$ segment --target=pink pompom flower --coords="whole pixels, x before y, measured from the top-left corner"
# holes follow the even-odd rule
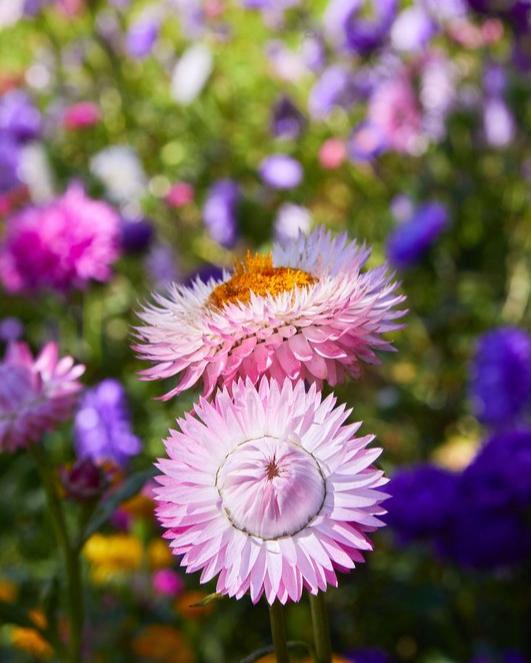
[[[168,295],[155,294],[155,302],[139,313],[144,325],[136,329],[140,341],[135,347],[141,357],[154,362],[154,366],[142,372],[143,378],[150,380],[168,378],[180,374],[180,381],[163,397],[168,399],[186,390],[202,379],[204,396],[209,396],[218,385],[229,385],[238,377],[249,378],[254,385],[263,374],[282,382],[287,378],[336,385],[348,375],[356,377],[360,375],[360,361],[378,363],[375,350],[392,350],[392,345],[382,338],[382,334],[400,328],[398,319],[406,312],[397,308],[405,298],[396,293],[397,283],[393,282],[385,266],[361,272],[371,251],[348,240],[346,235],[333,236],[322,228],[284,244],[276,244],[270,255],[250,255],[236,267],[232,275],[225,273],[222,280],[211,279],[206,283],[198,279],[190,287],[174,284]]]
[[[6,224],[6,232],[0,248],[0,280],[8,291],[15,293],[50,289],[64,292],[72,289],[85,287],[91,279],[106,281],[111,277],[111,264],[119,258],[121,225],[119,215],[106,203],[88,197],[80,186],[72,185],[64,194],[45,206],[28,207],[9,219]]]
[[[9,346],[4,359],[0,364],[0,451],[13,451],[39,441],[42,435],[70,416],[81,387],[78,378],[84,373],[84,366],[75,364],[72,357],[59,358],[57,343],[49,342],[35,359],[26,343],[14,343]]]
[[[286,380],[282,386],[263,377],[258,386],[240,380],[233,386],[232,395],[225,389],[218,391],[212,403],[202,398],[195,407],[195,416],[190,414],[178,421],[180,432],[172,431],[165,442],[168,458],[159,460],[158,516],[174,554],[182,557],[181,564],[189,573],[201,570],[201,584],[217,576],[217,592],[240,599],[248,591],[254,604],[264,593],[268,603],[300,600],[303,588],[314,594],[330,585],[337,586],[336,571],[347,571],[363,560],[363,552],[373,549],[366,534],[383,525],[378,517],[386,512],[380,504],[388,496],[379,489],[388,481],[372,464],[382,450],[366,448],[374,436],[355,437],[361,423],[346,425],[345,421],[351,412],[331,395],[324,400],[313,384],[307,392],[303,383]]]
[[[92,102],[84,101],[73,104],[66,109],[63,118],[63,125],[68,130],[75,130],[96,125],[101,119],[101,112],[97,104]]]

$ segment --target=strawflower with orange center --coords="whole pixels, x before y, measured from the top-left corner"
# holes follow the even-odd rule
[[[190,287],[173,284],[167,294],[155,294],[153,303],[139,313],[143,324],[137,328],[138,343],[134,346],[140,357],[154,364],[141,373],[145,380],[163,379],[178,376],[178,382],[163,398],[170,399],[202,381],[204,396],[210,396],[218,386],[230,386],[237,378],[245,378],[256,384],[262,375],[282,384],[285,379],[310,383],[336,385],[349,376],[359,377],[362,362],[378,363],[377,351],[391,350],[392,346],[382,336],[401,327],[399,320],[406,311],[399,309],[405,298],[396,293],[397,283],[392,280],[384,265],[367,271],[361,271],[371,251],[347,239],[346,235],[334,236],[321,228],[307,236],[302,234],[285,245],[275,244],[270,255],[249,255],[220,280],[212,278],[206,283],[198,278]]]

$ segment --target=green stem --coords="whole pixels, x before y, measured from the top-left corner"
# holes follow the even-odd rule
[[[319,592],[315,595],[309,594],[312,622],[314,634],[315,654],[315,663],[332,663],[332,652],[329,625],[328,616],[324,592]]]
[[[269,608],[271,628],[273,644],[277,663],[289,663],[290,660],[288,651],[284,613],[284,609],[282,605],[279,601],[275,601]]]
[[[67,586],[67,603],[70,620],[69,625],[69,641],[67,663],[81,663],[81,645],[83,622],[83,599],[81,573],[79,553],[71,544],[63,508],[60,498],[57,492],[53,470],[49,464],[47,455],[42,444],[31,444],[29,448],[37,466],[47,498],[48,508],[57,541],[62,553],[65,567]]]

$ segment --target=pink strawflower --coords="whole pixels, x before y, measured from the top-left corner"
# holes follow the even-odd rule
[[[181,208],[193,202],[194,198],[194,187],[190,184],[186,182],[178,182],[172,185],[166,196],[166,201],[169,206],[176,208]]]
[[[101,113],[98,105],[92,102],[85,101],[73,104],[66,109],[63,118],[63,124],[66,129],[73,130],[92,126],[98,123],[101,119]]]
[[[38,356],[34,359],[28,346],[24,343],[14,343],[9,346],[4,359],[0,364],[0,451],[12,451],[38,441],[46,431],[53,429],[57,424],[70,416],[81,387],[78,378],[84,373],[84,365],[75,365],[72,357],[59,358],[57,343],[50,342],[42,350]]]
[[[330,138],[324,142],[319,151],[319,162],[322,167],[326,169],[336,169],[344,162],[346,155],[346,148],[345,144],[342,140],[335,138]]]
[[[256,388],[248,381],[237,381],[230,395],[226,389],[219,391],[212,402],[200,398],[194,414],[177,421],[181,432],[172,431],[165,443],[169,458],[159,460],[158,515],[173,553],[182,557],[181,563],[189,573],[202,570],[200,581],[204,584],[218,575],[216,591],[239,599],[248,591],[254,604],[265,594],[268,603],[300,600],[303,587],[314,594],[330,585],[337,586],[336,571],[347,571],[363,560],[362,552],[373,549],[365,534],[384,524],[376,517],[386,512],[380,505],[387,496],[378,489],[388,481],[371,463],[380,455],[381,449],[365,449],[374,436],[354,437],[361,424],[344,425],[351,411],[343,405],[336,407],[336,399],[332,395],[324,400],[313,384],[307,392],[303,383],[286,380],[282,386],[264,377]]]
[[[150,380],[167,378],[180,374],[180,382],[163,397],[168,399],[203,381],[203,395],[209,396],[218,384],[229,385],[238,377],[247,377],[255,384],[264,373],[282,383],[285,378],[335,385],[348,376],[360,376],[360,361],[378,363],[375,350],[391,350],[392,346],[382,338],[382,334],[399,328],[397,321],[405,312],[396,308],[405,298],[396,293],[397,283],[392,281],[384,266],[360,272],[371,251],[348,240],[346,235],[334,236],[321,228],[306,236],[302,234],[285,245],[275,244],[271,255],[248,255],[231,276],[227,272],[220,281],[212,278],[206,283],[198,279],[189,287],[173,284],[168,295],[155,294],[155,303],[145,308],[140,315],[145,324],[136,330],[141,341],[135,348],[142,357],[156,364],[142,373],[144,379]]]
[[[118,214],[106,203],[88,198],[80,186],[71,186],[65,193],[46,206],[26,208],[7,221],[5,237],[0,247],[0,280],[8,291],[16,293],[50,289],[61,291],[85,287],[91,279],[106,281],[111,277],[111,265],[119,257],[120,235],[120,220]]]
[[[399,74],[394,77],[382,82],[376,89],[369,102],[368,115],[369,122],[381,131],[388,146],[396,151],[413,154],[417,152],[422,141],[422,113],[412,83],[406,74]]]
[[[165,569],[160,569],[153,574],[152,581],[154,592],[159,595],[175,597],[183,590],[184,586],[183,580],[179,574],[173,570],[167,568]]]

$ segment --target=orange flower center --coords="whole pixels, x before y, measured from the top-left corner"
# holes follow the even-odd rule
[[[314,276],[302,270],[289,267],[273,267],[271,252],[265,255],[248,253],[245,258],[236,264],[233,276],[227,281],[217,286],[209,296],[209,303],[217,309],[228,303],[241,302],[248,302],[252,292],[259,296],[276,295],[296,288],[311,285],[318,280]]]

